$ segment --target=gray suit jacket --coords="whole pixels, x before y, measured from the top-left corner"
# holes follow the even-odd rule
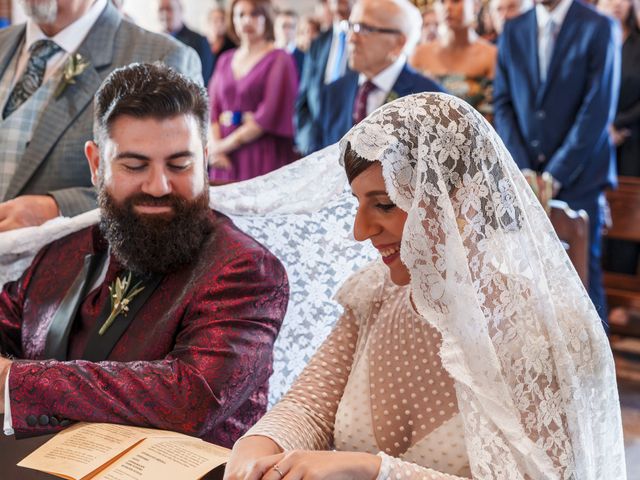
[[[63,215],[70,216],[95,208],[95,193],[90,181],[90,171],[84,155],[84,143],[92,138],[93,110],[93,96],[104,79],[113,69],[134,62],[161,61],[202,83],[200,59],[192,49],[167,36],[151,33],[123,19],[114,7],[109,3],[77,51],[90,62],[90,66],[69,85],[58,98],[53,99],[45,107],[34,130],[32,139],[25,151],[17,171],[11,181],[3,201],[27,194],[50,194],[55,198]],[[5,71],[24,38],[26,28],[23,23],[0,31],[0,76]]]

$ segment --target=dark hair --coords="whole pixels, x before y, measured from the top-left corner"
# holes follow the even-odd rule
[[[256,11],[265,18],[265,27],[264,36],[267,41],[275,41],[273,21],[274,17],[272,5],[270,0],[243,0],[252,4]],[[240,44],[240,39],[235,29],[233,22],[233,12],[236,5],[240,0],[232,0],[229,5],[227,13],[228,34],[236,44]]]
[[[204,145],[207,139],[209,123],[209,103],[206,90],[200,85],[184,75],[161,63],[135,63],[114,70],[103,82],[94,96],[94,141],[100,146],[109,135],[109,128],[117,117],[124,115],[140,118],[149,118],[166,119],[181,115],[193,115],[199,124],[201,137]]]
[[[344,156],[344,166],[349,184],[351,184],[354,179],[374,164],[374,163],[358,155],[351,147],[350,141],[348,142],[345,149]]]

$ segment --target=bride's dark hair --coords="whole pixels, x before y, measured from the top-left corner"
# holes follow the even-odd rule
[[[353,180],[368,168],[372,166],[374,162],[369,161],[360,156],[351,148],[351,144],[347,143],[344,153],[344,157],[343,159],[345,171],[348,179],[349,184],[351,184]]]

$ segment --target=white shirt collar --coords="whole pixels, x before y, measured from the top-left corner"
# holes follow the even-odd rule
[[[379,89],[385,92],[390,92],[395,84],[406,62],[406,55],[401,54],[393,63],[374,77],[369,80]],[[361,73],[358,80],[358,85],[362,85],[367,79],[365,75]]]
[[[550,20],[554,21],[556,28],[559,29],[562,24],[573,1],[574,0],[560,0],[557,6],[550,12],[541,4],[539,3],[535,6],[538,29],[541,30],[545,27]]]
[[[106,7],[108,0],[96,0],[85,14],[62,30],[51,39],[67,53],[75,52],[80,46],[100,15]],[[32,19],[28,19],[26,29],[25,48],[28,51],[32,44],[38,40],[49,38]]]

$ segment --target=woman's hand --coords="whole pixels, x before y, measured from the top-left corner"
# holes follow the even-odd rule
[[[229,156],[223,153],[217,153],[212,156],[210,161],[210,165],[215,168],[226,170],[230,170],[232,168],[232,164],[231,160]]]
[[[256,463],[264,458],[268,458],[282,451],[277,444],[268,437],[255,435],[243,438],[235,443],[229,460],[226,465],[225,469],[224,480],[238,480],[253,479],[257,480],[261,478],[264,472],[260,470],[260,466],[256,467]],[[270,467],[264,467],[265,471]]]
[[[259,459],[255,462],[252,476],[247,476],[246,480],[328,480],[373,480],[377,477],[380,466],[381,460],[378,456],[369,453],[324,451],[291,451]],[[264,472],[261,477],[257,476],[260,472]]]

